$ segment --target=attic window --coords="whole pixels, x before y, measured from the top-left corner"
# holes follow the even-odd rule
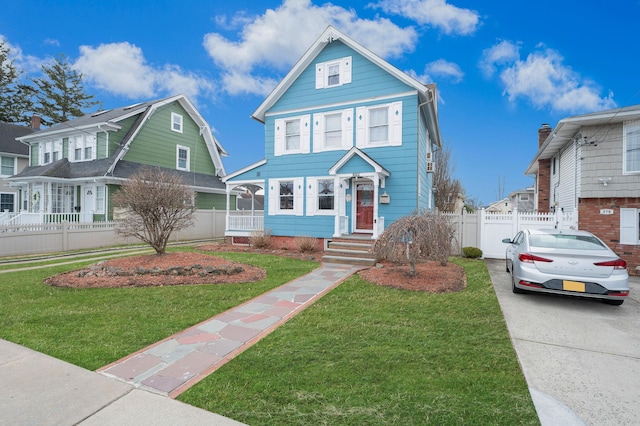
[[[352,57],[351,56],[316,64],[316,89],[319,89],[335,87],[350,83],[352,79]]]
[[[172,112],[171,115],[171,130],[179,133],[183,133],[183,116],[179,114]]]

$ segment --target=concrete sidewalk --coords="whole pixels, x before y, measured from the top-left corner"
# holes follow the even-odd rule
[[[166,396],[175,397],[230,360],[321,297],[362,267],[334,264],[324,264],[312,272],[232,309],[103,368],[99,372],[92,372],[9,342],[0,339],[0,381],[4,389],[0,393],[0,425],[158,425],[239,425],[243,424],[177,401]]]
[[[0,381],[2,388],[0,395],[0,426],[29,425],[139,425],[200,425],[233,426],[243,424],[221,416],[160,395],[136,388],[132,385],[112,379],[4,340],[0,340]]]

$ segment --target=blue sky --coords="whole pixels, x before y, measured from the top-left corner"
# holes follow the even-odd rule
[[[86,90],[102,102],[105,109],[182,93],[193,101],[230,155],[222,160],[230,173],[264,158],[264,126],[249,116],[327,26],[331,24],[399,68],[426,83],[436,82],[440,91],[439,116],[442,141],[451,147],[455,172],[468,197],[486,205],[515,190],[531,185],[532,179],[522,174],[537,151],[537,130],[543,122],[554,126],[564,117],[640,103],[640,46],[636,28],[640,13],[640,1],[540,0],[534,2],[449,0],[378,0],[325,2],[318,0],[209,1],[121,0],[51,2],[42,0],[13,0],[3,4],[0,20],[0,38],[12,51],[15,65],[35,78],[41,65],[63,52],[83,75]]]

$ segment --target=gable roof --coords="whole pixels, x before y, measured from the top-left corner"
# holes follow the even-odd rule
[[[22,126],[8,123],[0,122],[0,153],[13,154],[28,157],[29,153],[29,146],[16,140],[18,138],[35,132],[36,130],[30,127]]]
[[[390,174],[390,172],[357,147],[352,147],[349,151],[342,156],[329,170],[329,174],[333,176],[339,174],[340,169],[350,162],[350,160],[355,157],[359,157],[372,167],[373,171],[379,175],[383,177],[388,177]]]
[[[229,155],[212,133],[208,124],[184,94],[166,98],[144,102],[89,114],[66,122],[60,123],[39,132],[19,138],[20,141],[28,143],[51,137],[58,137],[74,131],[98,128],[102,130],[118,130],[123,127],[117,123],[134,116],[138,116],[135,122],[123,139],[120,145],[111,157],[110,167],[106,169],[105,174],[112,174],[119,160],[121,161],[129,146],[145,123],[145,118],[149,117],[159,108],[174,102],[178,102],[200,128],[200,132],[204,139],[210,155],[216,168],[216,172],[220,177],[226,174],[221,157]]]
[[[270,94],[254,112],[251,117],[263,123],[267,112],[291,86],[302,73],[306,69],[310,66],[315,59],[326,46],[334,41],[339,40],[343,43],[399,80],[416,90],[420,99],[421,106],[427,109],[427,118],[431,121],[427,124],[434,134],[434,141],[438,146],[442,146],[437,116],[437,97],[436,86],[432,84],[425,85],[414,78],[396,68],[366,48],[333,27],[329,25],[325,30],[274,89]]]
[[[527,168],[525,172],[526,175],[535,174],[538,168],[538,160],[550,159],[562,149],[570,139],[574,138],[583,126],[589,126],[613,124],[631,120],[640,119],[640,105],[636,105],[626,107],[568,117],[560,120],[551,133],[540,147],[536,155]]]

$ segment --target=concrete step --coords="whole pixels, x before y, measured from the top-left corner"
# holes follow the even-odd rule
[[[326,255],[321,259],[326,263],[331,263],[346,264],[355,265],[370,266],[374,266],[376,263],[375,259],[339,256]]]
[[[364,258],[376,258],[367,248],[367,250],[340,248],[335,248],[331,247],[324,251],[326,255],[335,256],[351,257]]]

